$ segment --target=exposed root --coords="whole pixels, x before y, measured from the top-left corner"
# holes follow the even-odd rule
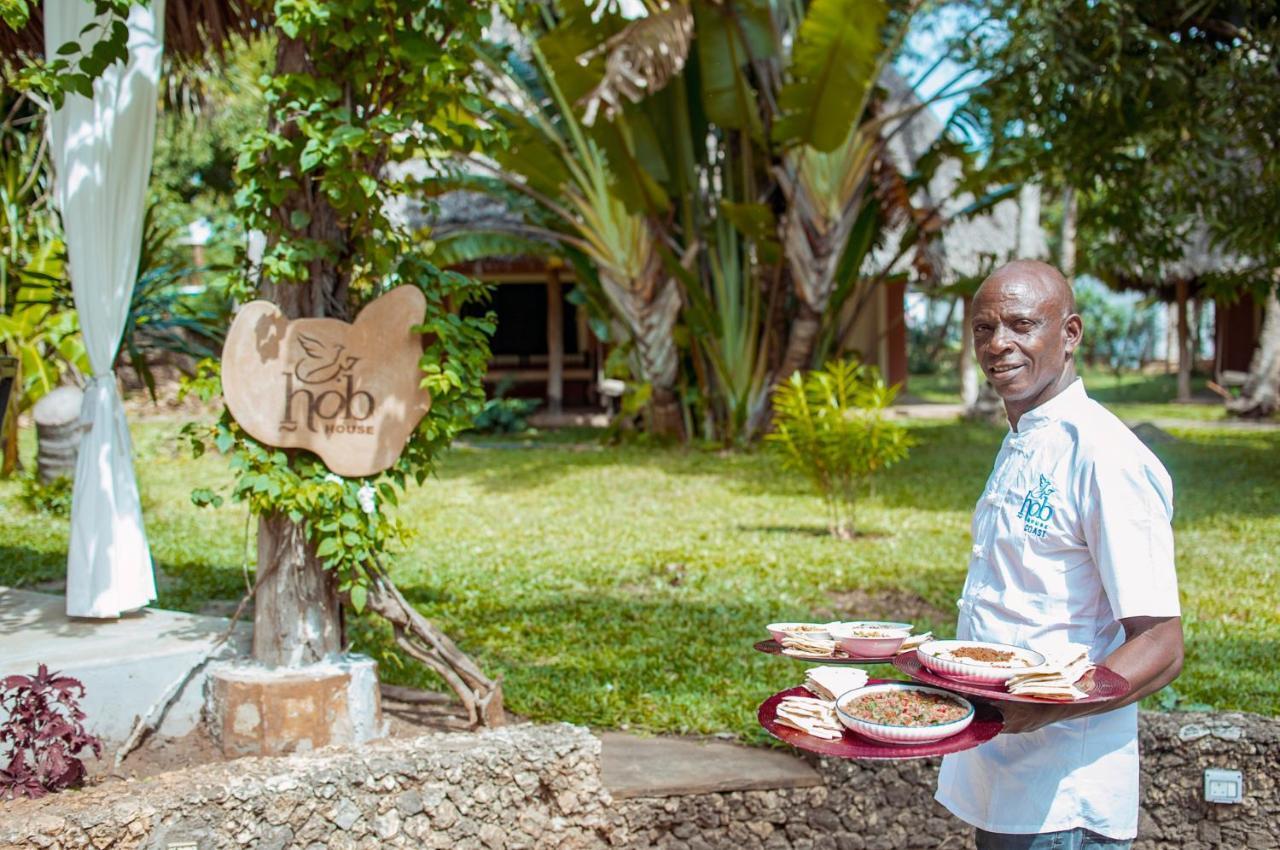
[[[396,645],[403,651],[440,675],[456,693],[466,708],[471,725],[494,727],[504,725],[505,717],[500,676],[497,680],[488,678],[473,660],[459,649],[453,641],[410,605],[386,574],[379,571],[369,588],[366,607],[388,621],[393,627]]]

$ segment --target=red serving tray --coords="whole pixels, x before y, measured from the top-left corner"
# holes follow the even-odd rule
[[[770,639],[757,642],[753,647],[758,651],[799,661],[809,663],[845,665],[891,663],[895,656],[867,658],[856,657],[846,654],[830,657],[817,657],[790,655],[783,652],[781,645],[775,640]],[[838,649],[837,652],[845,653]]]
[[[932,743],[903,745],[875,741],[846,729],[842,739],[832,740],[818,738],[776,722],[776,708],[783,698],[789,696],[815,696],[804,687],[794,687],[772,695],[759,707],[757,715],[761,726],[774,737],[794,747],[820,755],[840,758],[870,760],[905,760],[939,756],[968,750],[995,737],[1003,728],[1003,723],[995,709],[985,705],[975,705],[975,718],[962,732]],[[870,679],[868,685],[888,683],[893,680]]]
[[[916,652],[907,652],[895,658],[893,663],[896,668],[916,681],[966,695],[998,702],[1016,702],[1052,705],[1070,705],[1107,702],[1121,698],[1131,690],[1130,683],[1123,676],[1104,666],[1096,666],[1092,672],[1076,682],[1079,684],[1091,675],[1093,683],[1080,686],[1090,693],[1084,698],[1068,701],[1012,694],[1005,690],[1004,685],[990,685],[960,682],[938,674],[923,666]]]

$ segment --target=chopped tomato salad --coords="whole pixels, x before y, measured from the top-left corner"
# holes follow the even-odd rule
[[[969,710],[953,699],[930,693],[912,690],[897,690],[871,694],[853,699],[843,707],[844,711],[855,718],[882,725],[917,727],[932,726],[960,720],[967,715]]]

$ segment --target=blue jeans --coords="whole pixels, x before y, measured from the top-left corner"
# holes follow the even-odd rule
[[[976,830],[976,843],[978,850],[1129,850],[1132,844],[1131,840],[1109,838],[1082,828],[1071,830],[1038,834],[1008,834],[987,832],[980,829]]]

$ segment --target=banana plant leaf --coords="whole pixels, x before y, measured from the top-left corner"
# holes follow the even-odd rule
[[[781,114],[773,127],[773,140],[782,145],[805,144],[825,153],[833,150],[845,140],[851,127],[860,122],[884,46],[882,39],[888,5],[880,0],[813,0],[797,34],[789,68],[790,80],[782,87],[778,97]]]

